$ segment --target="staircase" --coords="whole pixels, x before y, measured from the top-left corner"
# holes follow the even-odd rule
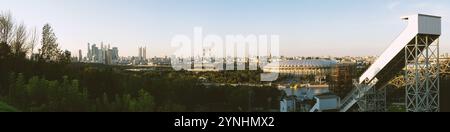
[[[364,84],[360,84],[355,81],[354,84],[357,87],[353,89],[346,98],[343,99],[341,104],[340,107],[340,112],[346,112],[365,95],[368,91],[374,87],[374,86],[378,81],[378,79],[374,79],[371,83]]]

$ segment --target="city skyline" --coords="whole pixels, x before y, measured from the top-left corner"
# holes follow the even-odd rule
[[[215,1],[197,0],[184,1],[166,0],[154,0],[146,1],[134,0],[130,1],[122,0],[45,0],[39,1],[25,0],[3,2],[0,6],[1,11],[10,11],[17,22],[26,24],[28,28],[36,27],[38,31],[47,21],[54,27],[61,48],[70,50],[75,57],[81,48],[84,57],[87,53],[85,46],[88,43],[104,42],[108,44],[114,45],[120,49],[120,56],[138,56],[138,47],[147,47],[147,57],[171,55],[176,49],[170,46],[170,41],[175,35],[180,34],[193,35],[192,31],[195,26],[203,26],[205,34],[216,34],[222,36],[229,34],[280,34],[280,54],[288,56],[378,56],[387,48],[392,40],[406,27],[406,23],[401,23],[398,16],[420,13],[430,14],[443,16],[443,33],[441,49],[442,54],[450,52],[449,40],[446,36],[450,30],[445,26],[449,24],[448,18],[450,6],[450,2],[444,0],[424,1],[414,0],[405,2],[405,0],[386,0],[361,2],[356,0],[334,1],[299,1],[287,0],[282,2],[265,0],[261,1],[229,1],[219,0]],[[22,5],[23,1],[30,4]]]

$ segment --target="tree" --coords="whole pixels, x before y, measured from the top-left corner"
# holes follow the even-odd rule
[[[14,24],[13,21],[12,16],[10,12],[1,12],[0,15],[0,42],[4,42],[8,44],[9,44],[12,37]]]
[[[0,42],[0,61],[1,63],[3,59],[4,60],[10,57],[11,55],[11,47],[5,42]]]
[[[60,54],[58,58],[58,62],[65,64],[67,64],[71,62],[71,55],[70,51],[66,50]]]
[[[32,28],[34,29],[30,32],[30,39],[29,41],[30,51],[31,49],[30,54],[33,55],[35,47],[39,40],[39,36],[37,32],[36,28]]]
[[[60,51],[58,47],[57,38],[50,24],[45,24],[45,27],[44,25],[42,33],[42,37],[41,44],[42,42],[42,47],[43,48],[39,49],[40,55],[40,57],[39,57],[41,61],[49,62],[53,61],[57,61],[60,56]]]
[[[25,57],[25,56],[28,52],[30,48],[27,44],[28,44],[27,41],[28,37],[26,29],[27,28],[23,25],[25,24],[21,24],[15,29],[13,38],[11,43],[12,53],[17,57]]]
[[[10,75],[11,81],[14,83],[11,83],[9,91],[9,100],[15,104],[17,104],[22,108],[27,107],[28,105],[29,100],[28,99],[28,94],[26,90],[26,83],[27,83],[23,74],[19,73],[17,76],[13,74]]]
[[[151,112],[154,107],[153,96],[152,96],[146,91],[142,89],[138,92],[138,96],[135,102],[134,110],[138,112]]]
[[[1,12],[0,15],[0,42],[4,42],[2,43],[10,46],[11,53],[17,58],[25,58],[26,54],[30,52],[31,48],[35,45],[37,37],[33,34],[32,33],[32,37],[29,41],[28,38],[28,33],[24,24],[16,25],[13,20],[12,16],[10,12]]]

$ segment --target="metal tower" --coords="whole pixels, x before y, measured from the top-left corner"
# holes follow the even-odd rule
[[[403,78],[406,88],[406,108],[408,112],[439,112],[439,73],[440,69],[439,58],[439,38],[441,34],[441,17],[421,14],[416,14],[410,16],[402,17],[402,19],[407,20],[408,24],[407,28],[399,35],[385,51],[361,76],[355,84],[355,89],[351,91],[347,97],[342,100],[340,108],[340,112],[346,112],[357,103],[360,111],[385,111],[385,92],[383,92],[395,77],[398,72],[405,70],[405,74]]]
[[[405,63],[406,65],[405,72],[406,92],[406,106],[408,112],[439,112],[439,68],[439,36],[431,35],[420,34],[415,37],[415,39],[405,47]]]

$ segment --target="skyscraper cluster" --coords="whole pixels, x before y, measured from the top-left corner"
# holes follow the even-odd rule
[[[103,44],[103,41],[100,46],[99,48],[96,44],[91,45],[89,42],[88,45],[87,56],[85,61],[89,63],[94,63],[111,64],[117,64],[119,59],[119,52],[117,47],[113,47],[111,50],[109,43],[107,46]]]

